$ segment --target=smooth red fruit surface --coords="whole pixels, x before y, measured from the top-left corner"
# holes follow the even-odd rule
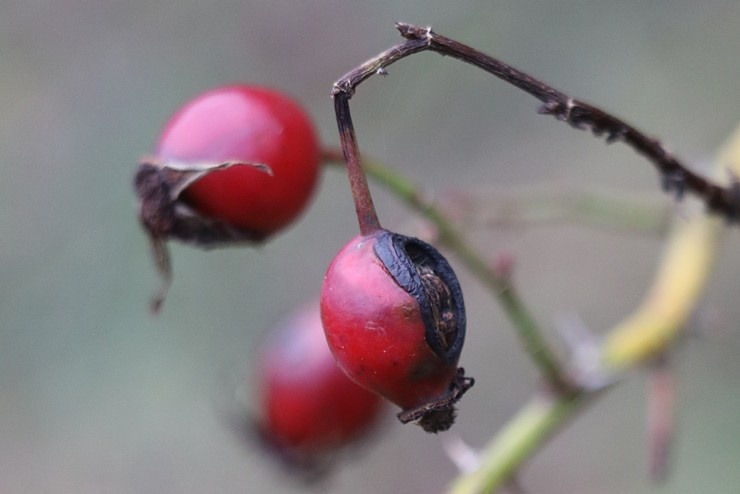
[[[319,455],[332,452],[362,435],[375,423],[382,409],[383,399],[351,381],[337,365],[326,344],[317,302],[301,309],[278,325],[261,348],[258,365],[260,418],[259,429],[268,442],[289,459],[305,463]]]
[[[433,352],[425,338],[425,328],[418,302],[394,281],[374,250],[377,236],[356,236],[337,255],[328,269],[321,294],[321,315],[328,344],[339,365],[357,383],[380,394],[404,409],[410,409],[428,403],[431,399],[446,395],[457,373],[456,360],[446,362]]]
[[[221,162],[232,161],[265,164],[271,169],[271,175],[251,167],[234,167],[209,174],[188,187],[182,199],[204,215],[225,221],[235,226],[266,236],[286,226],[304,209],[315,188],[319,166],[319,143],[311,120],[298,104],[283,94],[267,88],[244,85],[232,85],[214,89],[198,96],[178,111],[166,125],[159,139],[156,151],[157,158],[164,161],[205,162]]]

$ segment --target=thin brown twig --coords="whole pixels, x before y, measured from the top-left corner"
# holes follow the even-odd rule
[[[373,75],[385,72],[385,68],[403,58],[422,51],[430,51],[449,56],[478,67],[533,96],[542,102],[539,112],[553,116],[577,129],[590,130],[596,137],[605,136],[607,143],[622,141],[651,162],[660,173],[663,189],[680,199],[688,191],[701,198],[710,212],[724,215],[730,222],[740,222],[740,184],[735,179],[729,187],[720,186],[692,171],[669,151],[659,140],[648,136],[620,119],[596,107],[575,99],[537,79],[471,47],[436,33],[430,27],[420,27],[405,23],[397,23],[397,29],[406,40],[385,51],[346,74],[335,83],[332,94],[336,100],[349,100],[359,84]]]
[[[380,229],[380,224],[369,189],[366,177],[361,164],[361,158],[351,117],[348,98],[340,96],[334,97],[334,104],[344,159],[346,165],[361,235],[368,235]]]

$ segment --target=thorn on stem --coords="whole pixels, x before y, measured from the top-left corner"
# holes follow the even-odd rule
[[[441,436],[442,445],[445,452],[448,457],[461,473],[470,473],[476,470],[480,464],[480,457],[479,452],[469,445],[457,434],[452,433]]]
[[[611,129],[607,131],[606,142],[607,144],[611,144],[620,141],[624,140],[626,135],[626,130],[623,126],[622,128],[617,128]]]
[[[541,105],[538,110],[538,114],[547,115],[554,115],[560,111],[560,103],[555,100],[550,100]]]
[[[663,191],[670,194],[672,193],[677,201],[681,201],[685,195],[686,189],[686,176],[684,172],[680,170],[674,171],[662,174],[661,179],[661,187]]]
[[[729,197],[728,201],[733,207],[729,208],[729,210],[724,213],[724,217],[725,221],[728,226],[735,224],[740,220],[740,179],[732,170],[728,170],[728,174],[730,179],[730,184],[727,189],[727,193]]]
[[[655,483],[664,481],[668,475],[669,459],[674,437],[674,424],[676,392],[676,385],[674,372],[666,355],[662,355],[656,365],[651,371],[649,383],[647,436],[648,460],[649,464],[648,468],[651,481]]]
[[[511,282],[515,265],[515,257],[513,253],[509,252],[504,252],[495,256],[491,264],[492,269],[500,279],[504,280],[508,283]]]
[[[579,388],[586,391],[595,391],[603,388],[615,382],[616,377],[606,372],[602,365],[601,343],[598,337],[589,329],[578,315],[571,314],[562,317],[556,322],[557,329],[569,349],[571,357],[570,376],[574,384]]]

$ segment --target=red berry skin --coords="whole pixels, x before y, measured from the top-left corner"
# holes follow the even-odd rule
[[[410,409],[427,403],[431,399],[445,395],[457,373],[457,355],[450,360],[441,359],[429,346],[425,337],[425,327],[417,300],[395,283],[374,251],[377,235],[355,237],[337,254],[327,271],[321,297],[321,314],[328,344],[341,368],[357,383],[383,396],[404,409]]]
[[[160,161],[200,162],[220,162],[233,161],[264,164],[270,168],[271,175],[251,167],[234,167],[212,173],[192,184],[184,191],[183,200],[205,216],[223,221],[252,232],[255,237],[265,237],[285,227],[303,211],[313,193],[317,181],[320,159],[319,143],[311,119],[298,104],[286,96],[271,89],[246,85],[232,85],[217,88],[197,96],[173,115],[160,135],[156,149],[156,156]]]
[[[320,457],[334,452],[368,432],[377,421],[383,408],[383,399],[351,381],[338,366],[327,346],[321,322],[317,301],[297,311],[279,324],[271,333],[260,349],[258,364],[259,400],[260,414],[258,425],[262,437],[286,459],[301,466],[310,465]]]

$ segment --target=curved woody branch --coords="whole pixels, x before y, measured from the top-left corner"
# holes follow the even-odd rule
[[[373,58],[346,74],[334,84],[333,93],[334,98],[350,100],[359,84],[373,75],[385,73],[385,68],[405,57],[423,51],[431,51],[457,59],[475,66],[532,95],[543,103],[539,110],[541,114],[553,115],[556,119],[566,122],[576,129],[589,130],[597,137],[605,136],[607,143],[622,141],[653,163],[660,174],[663,189],[681,199],[685,192],[690,192],[701,198],[710,212],[724,215],[727,220],[733,222],[740,221],[740,184],[736,181],[726,187],[717,184],[692,171],[680,161],[658,140],[648,136],[622,120],[598,108],[570,97],[545,83],[494,58],[459,42],[438,34],[428,27],[424,28],[404,23],[397,23],[397,29],[406,40]]]

